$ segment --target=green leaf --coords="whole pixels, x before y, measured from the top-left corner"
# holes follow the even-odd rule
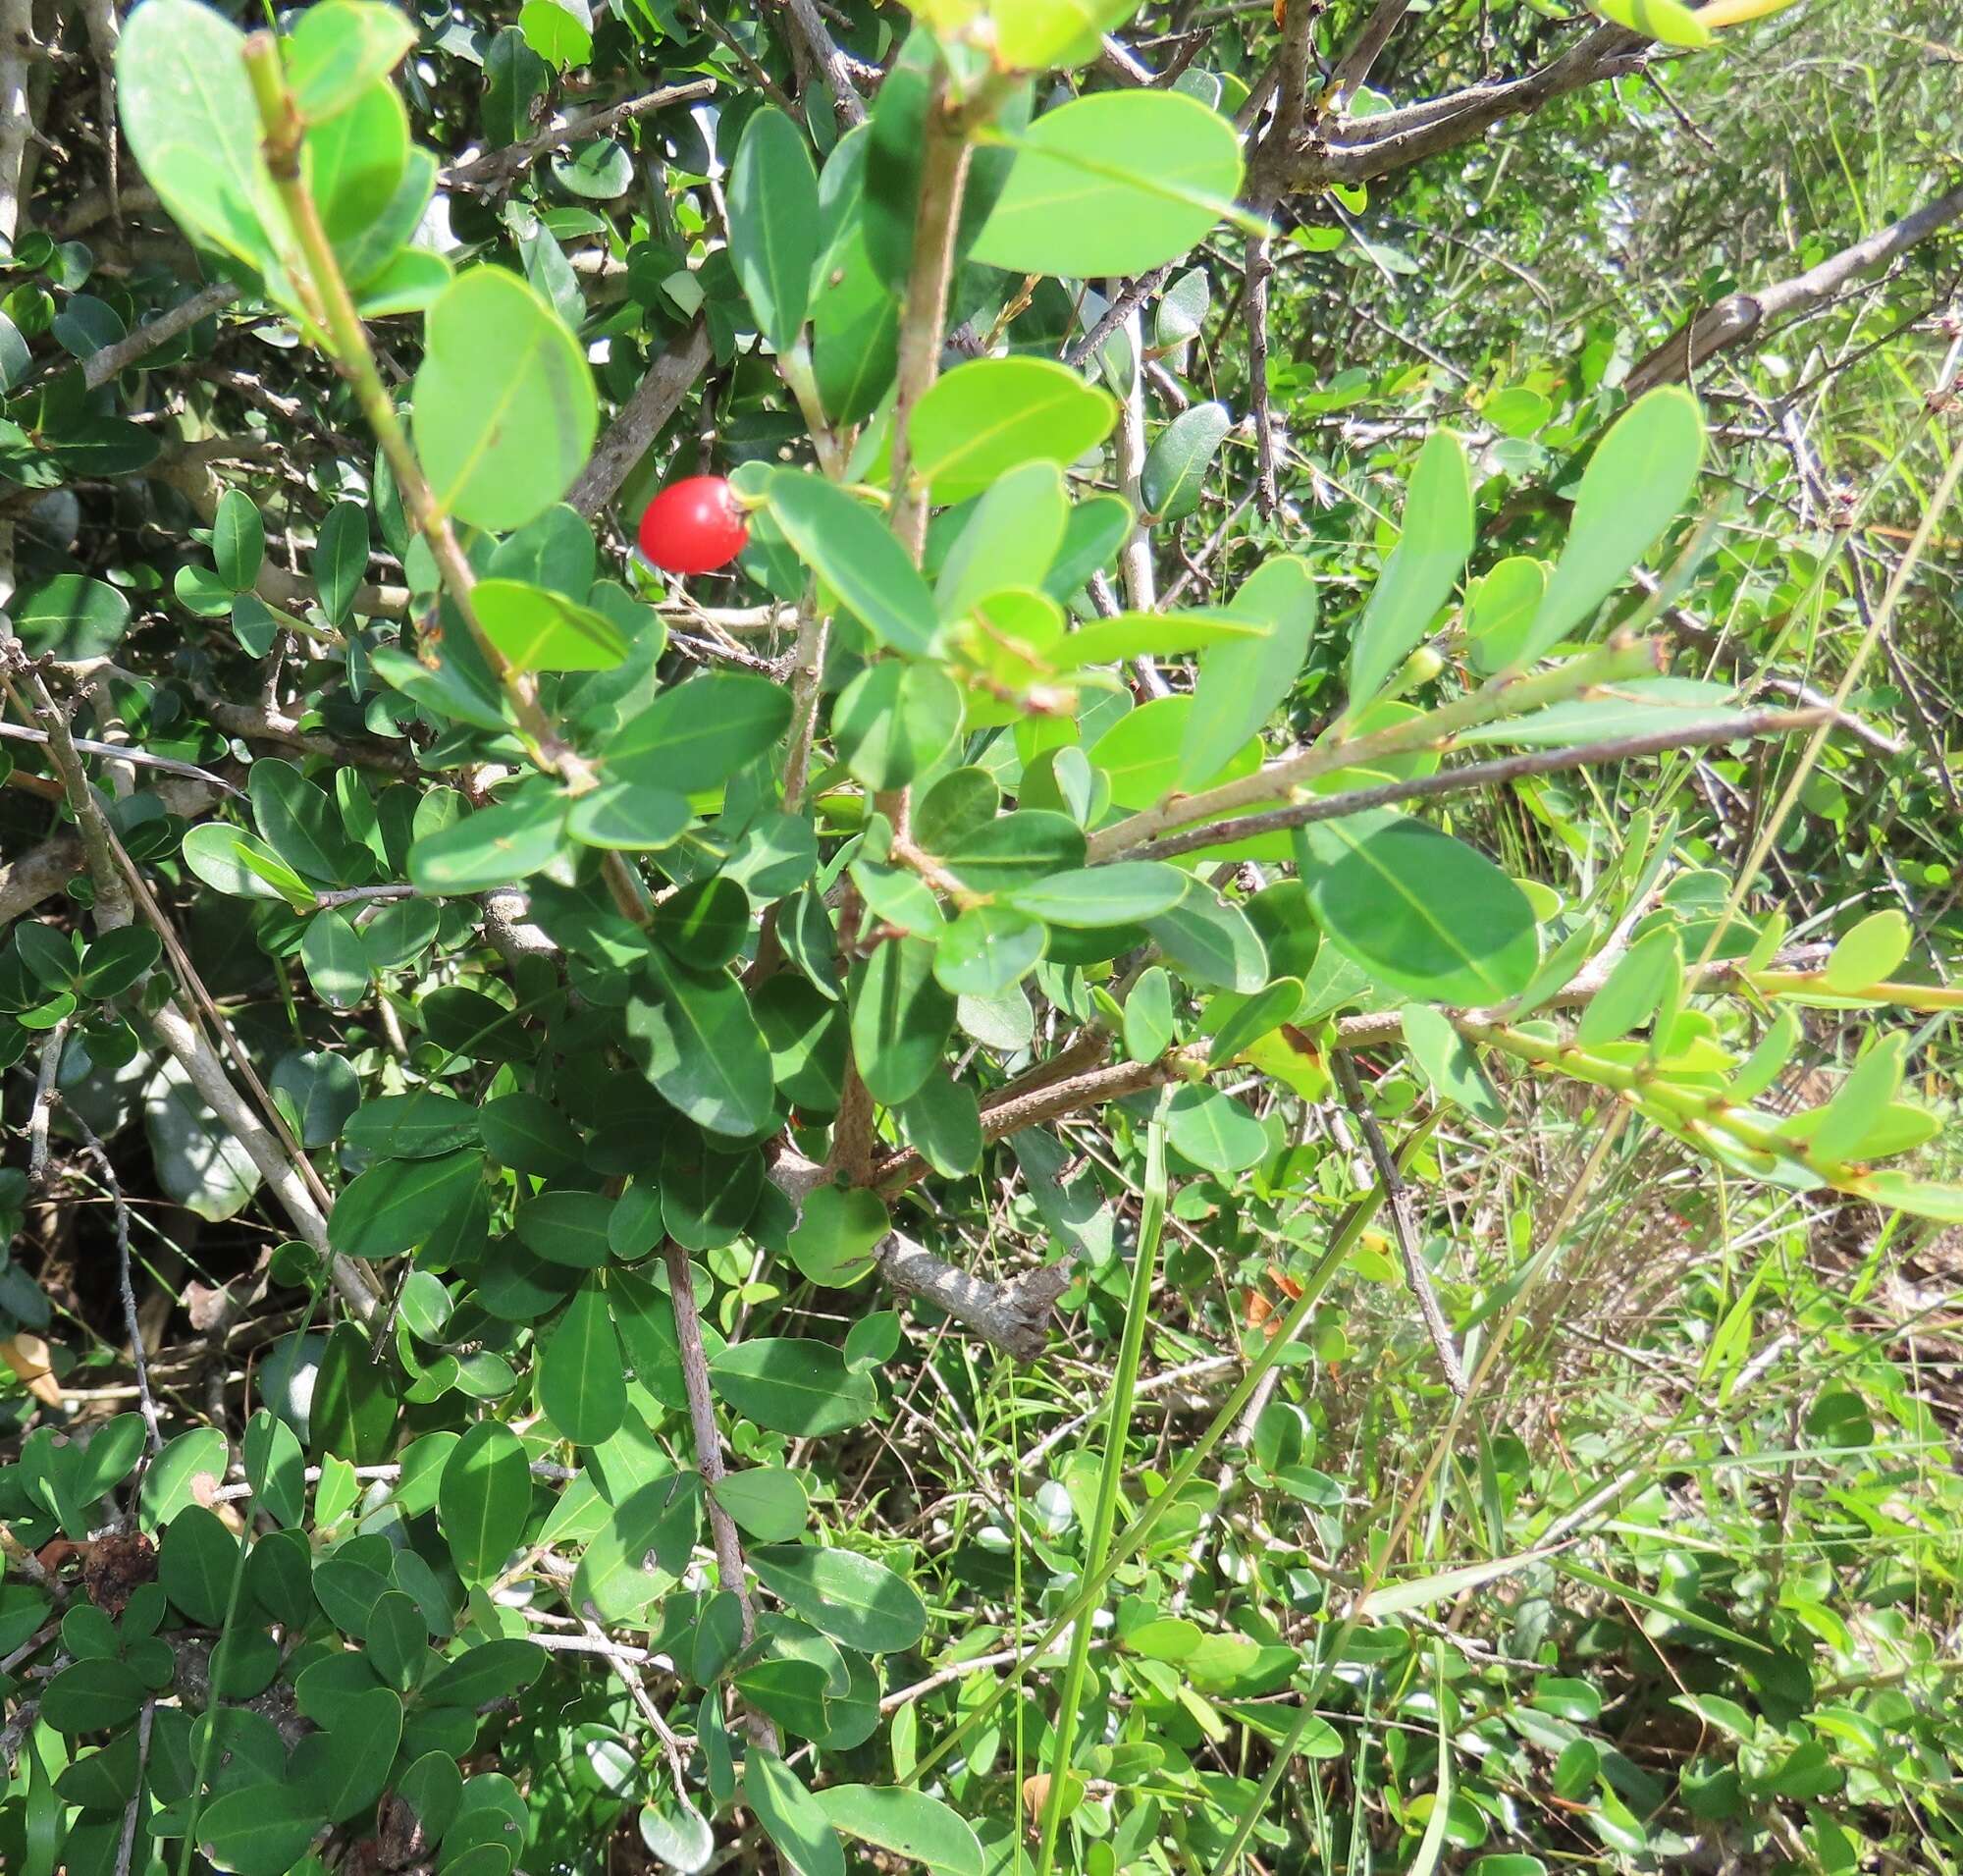
[[[1116,422],[1117,404],[1110,395],[1057,362],[1028,357],[989,357],[967,362],[942,375],[915,405],[909,428],[913,473],[940,504],[958,502],[987,491],[1007,473],[1036,461],[1066,467],[1102,443]]]
[[[233,592],[248,591],[257,581],[264,557],[264,523],[252,499],[240,489],[230,487],[220,499],[212,529],[212,547],[220,583]],[[329,0],[329,6],[350,4],[352,0]]]
[[[790,1234],[788,1248],[793,1262],[809,1280],[826,1287],[846,1287],[873,1270],[876,1247],[888,1235],[892,1224],[885,1205],[876,1193],[865,1188],[844,1188],[827,1185],[816,1188],[806,1197],[798,1224]]]
[[[518,1637],[501,1637],[479,1643],[448,1662],[422,1689],[424,1702],[432,1706],[481,1707],[524,1690],[538,1679],[549,1657],[536,1643]]]
[[[82,994],[97,998],[111,998],[132,990],[157,964],[162,954],[162,943],[156,933],[143,927],[132,926],[104,933],[88,945],[75,988]]]
[[[769,1049],[742,989],[723,972],[699,973],[685,968],[659,946],[651,947],[644,964],[643,990],[630,998],[625,1013],[626,1032],[641,1067],[666,1100],[709,1132],[744,1137],[760,1133],[771,1115],[774,1092]]]
[[[1420,822],[1386,810],[1309,826],[1297,831],[1299,861],[1313,910],[1330,942],[1378,983],[1415,997],[1462,1006],[1500,1002],[1527,988],[1539,957],[1533,907],[1519,887],[1480,853]]]
[[[367,994],[370,979],[368,955],[360,938],[345,914],[334,908],[317,914],[308,923],[300,947],[308,981],[322,999],[337,1010],[352,1009]]]
[[[321,0],[301,14],[285,47],[288,77],[302,118],[311,125],[321,124],[347,107],[376,80],[386,77],[415,43],[415,29],[398,9],[369,0]]]
[[[744,128],[725,185],[730,257],[759,328],[776,351],[783,352],[794,343],[804,322],[821,234],[818,183],[804,134],[789,117],[771,106],[755,111]]]
[[[659,1862],[678,1876],[701,1876],[714,1858],[716,1847],[714,1828],[701,1813],[676,1801],[663,1806],[647,1806],[639,1813],[639,1829],[644,1845]]]
[[[352,846],[346,837],[341,813],[326,793],[290,764],[277,758],[262,758],[252,764],[247,787],[260,834],[284,863],[302,875],[336,885],[348,884],[357,870],[365,877],[373,863],[366,849]]]
[[[231,1458],[223,1430],[210,1426],[194,1428],[171,1440],[155,1458],[143,1477],[139,1498],[141,1528],[152,1531],[169,1525],[182,1510],[194,1503],[204,1503],[224,1481]]]
[[[779,1467],[757,1467],[729,1474],[711,1487],[711,1495],[750,1536],[764,1542],[786,1542],[803,1531],[810,1514],[805,1488],[794,1472]]]
[[[943,1801],[905,1787],[848,1784],[828,1787],[818,1795],[818,1802],[835,1829],[899,1858],[920,1864],[932,1876],[982,1876],[983,1861],[982,1847],[972,1827]]]
[[[1141,475],[1141,496],[1147,513],[1163,521],[1179,520],[1196,511],[1210,465],[1233,424],[1226,406],[1214,401],[1190,406],[1165,427],[1147,453]]]
[[[1129,504],[1118,495],[1100,494],[1080,499],[1071,507],[1064,540],[1048,575],[1042,580],[1042,591],[1060,602],[1069,601],[1095,571],[1108,566],[1120,544],[1131,531],[1135,520]]]
[[[588,0],[526,0],[519,13],[518,27],[528,44],[541,58],[561,71],[588,63],[593,53],[592,16]]]
[[[993,30],[993,56],[1001,69],[1036,71],[1087,64],[1100,56],[1102,35],[1128,21],[1136,11],[1136,0],[993,0],[987,12]]]
[[[1492,1125],[1503,1125],[1508,1114],[1480,1068],[1475,1052],[1442,1012],[1425,1004],[1409,1004],[1400,1013],[1406,1043],[1437,1097],[1463,1108]]]
[[[1194,704],[1185,721],[1180,746],[1177,785],[1188,790],[1199,787],[1233,760],[1290,695],[1300,672],[1317,617],[1316,586],[1306,563],[1289,556],[1269,560],[1242,584],[1228,610],[1261,621],[1268,629],[1262,636],[1223,640],[1203,650],[1198,662]]]
[[[386,1454],[395,1424],[398,1404],[390,1390],[389,1371],[376,1365],[367,1336],[351,1323],[342,1322],[330,1334],[319,1367],[308,1418],[310,1445],[317,1456],[331,1454],[357,1466],[379,1463]]]
[[[628,640],[618,625],[598,612],[543,588],[514,579],[491,578],[480,581],[472,591],[472,602],[485,634],[516,671],[580,671],[611,670],[627,656]]]
[[[483,1178],[484,1164],[481,1153],[464,1150],[441,1156],[387,1160],[358,1175],[342,1193],[329,1218],[330,1237],[336,1249],[345,1256],[378,1260],[407,1253],[430,1238]]]
[[[531,1479],[525,1447],[507,1425],[494,1419],[473,1423],[451,1450],[444,1465],[437,1502],[439,1520],[457,1573],[467,1584],[487,1581],[500,1571],[521,1537],[531,1507]]]
[[[1229,992],[1215,995],[1201,1015],[1201,1029],[1212,1031],[1206,1058],[1211,1068],[1242,1054],[1298,1013],[1303,1000],[1301,980],[1283,976],[1251,995]]]
[[[275,249],[288,236],[263,154],[258,113],[243,65],[244,35],[216,12],[191,0],[148,0],[129,15],[116,57],[117,95],[126,136],[143,174],[174,218],[196,238],[263,271],[275,270]]]
[[[1353,713],[1373,698],[1420,641],[1434,616],[1450,598],[1474,542],[1474,506],[1468,464],[1457,438],[1437,430],[1421,450],[1407,490],[1400,538],[1380,575],[1351,648],[1348,681],[1350,710]]]
[[[401,97],[387,80],[377,80],[362,91],[345,111],[306,132],[302,154],[320,219],[336,247],[359,241],[390,208],[407,174],[410,145],[409,126]]]
[[[538,1392],[541,1407],[560,1433],[575,1445],[590,1446],[604,1442],[619,1429],[626,1413],[626,1394],[622,1355],[605,1294],[591,1278],[575,1293],[544,1345],[539,1364]]]
[[[873,1415],[876,1403],[870,1375],[848,1370],[838,1350],[825,1342],[763,1336],[732,1344],[711,1356],[710,1368],[715,1389],[735,1411],[769,1428],[800,1438],[818,1437],[861,1424]]]
[[[900,305],[873,263],[861,231],[855,228],[849,241],[831,250],[811,305],[813,372],[822,409],[839,426],[863,421],[873,414],[892,382],[897,363]]]
[[[1016,158],[994,208],[974,246],[975,258],[1013,273],[1054,274],[1078,279],[1143,273],[1194,246],[1229,208],[1241,185],[1241,147],[1232,124],[1195,99],[1174,91],[1126,90],[1082,97],[1043,114],[1016,142]]]
[[[1666,927],[1649,932],[1626,950],[1582,1013],[1576,1028],[1576,1041],[1587,1048],[1618,1040],[1656,1017],[1661,1006],[1665,1027],[1673,1013],[1682,982],[1683,962],[1680,940],[1676,930]]]
[[[1269,635],[1261,619],[1222,611],[1194,610],[1172,614],[1127,613],[1091,621],[1072,633],[1053,649],[1064,664],[1078,668],[1112,663],[1141,655],[1171,656],[1222,643],[1257,643]]]
[[[857,779],[875,790],[898,789],[934,766],[953,747],[961,727],[964,694],[937,664],[883,660],[869,667],[844,689],[833,706],[832,727],[840,758]]]
[[[1552,414],[1552,402],[1544,394],[1523,386],[1512,386],[1497,392],[1480,405],[1480,414],[1500,432],[1510,437],[1522,438],[1531,436],[1546,425]]]
[[[828,1546],[764,1546],[751,1549],[748,1560],[765,1586],[822,1633],[846,1647],[867,1653],[894,1652],[911,1647],[926,1631],[926,1604],[904,1577],[875,1560],[844,1548]]]
[[[303,1524],[305,1509],[304,1452],[293,1429],[263,1408],[248,1420],[242,1444],[242,1457],[255,1507],[271,1516],[280,1526],[292,1528]]]
[[[1668,386],[1650,393],[1620,416],[1595,451],[1579,487],[1569,535],[1531,625],[1512,662],[1528,663],[1570,634],[1623,579],[1631,567],[1679,513],[1694,491],[1704,453],[1704,425],[1695,397],[1681,386]]]
[[[9,610],[14,630],[29,655],[79,659],[107,655],[121,642],[132,618],[130,603],[120,591],[103,581],[79,574],[61,574],[26,586],[17,593]]]
[[[838,1839],[822,1810],[794,1772],[775,1753],[755,1745],[744,1753],[742,1784],[744,1798],[791,1876],[844,1876],[844,1858]]]
[[[1591,8],[1604,19],[1671,45],[1695,49],[1711,44],[1711,29],[1696,18],[1696,14],[1677,0],[1587,0]]]
[[[934,589],[935,602],[943,619],[955,619],[976,603],[1003,590],[1039,588],[1062,546],[1073,509],[1056,464],[1034,460],[1008,472],[987,490],[967,515],[960,532],[946,553]]]
[[[749,1223],[763,1195],[765,1176],[762,1157],[750,1149],[732,1152],[716,1151],[694,1129],[679,1125],[667,1132],[663,1145],[660,1180],[662,1215],[667,1234],[688,1251],[709,1251],[732,1243]]]
[[[260,1187],[261,1171],[234,1134],[218,1119],[175,1057],[166,1057],[144,1089],[144,1118],[158,1178],[171,1199],[213,1222],[234,1216]]]
[[[787,468],[775,471],[766,485],[771,513],[802,560],[812,567],[881,645],[916,658],[934,648],[939,622],[931,594],[894,534],[865,506],[830,483],[801,470]]]
[[[309,1847],[330,1822],[312,1795],[296,1786],[275,1780],[251,1783],[223,1793],[205,1805],[198,1818],[198,1848],[215,1868],[241,1876],[283,1876],[300,1866]]]
[[[1176,906],[1144,923],[1146,931],[1182,976],[1191,984],[1250,993],[1261,989],[1269,977],[1268,957],[1261,939],[1245,913],[1236,905],[1228,904],[1199,881],[1190,881],[1185,894]]]
[[[158,1580],[171,1602],[196,1625],[215,1628],[224,1621],[238,1561],[239,1543],[213,1511],[196,1504],[181,1510],[166,1529],[158,1551]]]
[[[118,1659],[100,1657],[80,1660],[63,1669],[47,1683],[40,1701],[40,1717],[58,1733],[71,1737],[125,1727],[134,1720],[146,1694],[143,1684],[130,1666]]]
[[[593,1606],[604,1621],[629,1621],[678,1580],[686,1568],[701,1523],[701,1479],[693,1471],[660,1475],[629,1493],[588,1546],[573,1582],[575,1607]]]
[[[292,1787],[324,1811],[331,1822],[344,1823],[370,1807],[383,1792],[402,1735],[403,1711],[400,1697],[389,1688],[379,1687],[347,1697],[331,1728],[308,1735],[295,1747],[288,1774]]]
[[[712,789],[773,746],[788,728],[791,705],[784,686],[748,673],[716,671],[666,690],[646,709],[627,721],[608,742],[602,762],[607,777],[685,796]]]
[[[1503,745],[1549,747],[1663,731],[1686,731],[1730,717],[1736,710],[1736,687],[1718,681],[1666,676],[1623,680],[1607,696],[1578,698],[1468,729],[1455,739],[1460,746]]]
[[[524,1202],[514,1213],[514,1232],[524,1245],[545,1260],[577,1269],[603,1268],[610,1259],[609,1235],[611,1202],[600,1193],[580,1191],[553,1191]]]
[[[1163,862],[1134,861],[1096,866],[1055,876],[1036,884],[1019,888],[1008,895],[1009,906],[1026,915],[1068,928],[1091,929],[1140,923],[1169,910],[1182,899],[1189,884],[1189,876]]]
[[[337,502],[320,527],[311,565],[322,610],[335,626],[345,625],[352,612],[356,590],[365,572],[370,549],[370,535],[366,509],[356,502]]]
[[[1193,1163],[1222,1176],[1247,1169],[1267,1156],[1273,1144],[1261,1122],[1237,1099],[1207,1086],[1193,1084],[1176,1089],[1167,1104],[1167,1143]]]
[[[1523,556],[1502,560],[1484,575],[1468,583],[1463,621],[1474,664],[1483,671],[1496,671],[1511,664],[1525,641],[1546,590],[1547,570],[1539,561]]]
[[[624,779],[607,782],[574,798],[566,823],[567,832],[585,845],[621,850],[656,850],[671,845],[689,826],[694,815],[685,796],[666,788]]]
[[[933,973],[941,988],[955,995],[998,996],[1007,992],[1035,967],[1043,956],[1047,940],[1042,923],[1003,906],[981,906],[963,913],[936,935]]]
[[[854,1056],[866,1086],[875,1099],[890,1106],[913,1096],[939,1061],[940,1052],[954,1025],[956,1004],[933,977],[934,947],[912,938],[884,941],[866,959],[855,965],[851,974],[850,1020]]]
[[[468,524],[502,531],[521,526],[557,502],[570,486],[591,454],[598,411],[591,373],[580,348],[547,301],[516,274],[481,264],[461,273],[441,295],[426,314],[426,350],[414,383],[415,442],[438,503]]]
[[[1178,787],[1187,722],[1202,707],[1195,696],[1179,694],[1155,699],[1123,715],[1091,744],[1087,753],[1091,764],[1109,777],[1112,804],[1120,808],[1141,810],[1155,805]],[[1251,774],[1260,766],[1260,745],[1250,739],[1219,770],[1204,778],[1206,785]]]
[[[1821,971],[1825,989],[1841,995],[1854,995],[1888,978],[1908,954],[1914,932],[1902,912],[1891,907],[1871,914],[1839,938]]]
[[[417,840],[409,852],[407,869],[411,882],[426,893],[463,894],[520,881],[550,865],[564,847],[567,800],[548,785],[535,785],[507,799],[478,810]]]

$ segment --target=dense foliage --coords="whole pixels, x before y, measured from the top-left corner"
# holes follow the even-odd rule
[[[1955,1238],[1956,648],[1956,32],[1778,0],[1327,0],[1212,8],[1111,0],[529,0],[517,10],[0,0],[0,1013],[1,1867],[83,1873],[716,1869],[1141,1870],[1963,1869]]]

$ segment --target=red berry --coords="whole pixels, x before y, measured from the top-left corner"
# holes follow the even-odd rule
[[[719,476],[706,475],[683,479],[662,490],[645,510],[638,533],[640,550],[654,565],[671,574],[694,574],[717,569],[732,561],[748,542],[748,518],[735,500],[727,480]]]

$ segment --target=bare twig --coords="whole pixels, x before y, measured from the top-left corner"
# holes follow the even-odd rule
[[[876,79],[877,73],[848,59],[831,37],[814,0],[787,0],[785,11],[793,29],[816,64],[820,67],[833,97],[833,108],[840,125],[848,128],[864,123],[868,113],[858,85]]]
[[[204,287],[151,320],[137,325],[123,338],[89,355],[83,366],[84,382],[90,390],[109,382],[134,362],[239,298],[239,289],[233,283],[220,281]]]
[[[1349,1052],[1341,1050],[1331,1052],[1331,1067],[1345,1101],[1362,1131],[1369,1158],[1384,1189],[1403,1268],[1447,1381],[1456,1395],[1462,1399],[1468,1393],[1465,1373],[1438,1300],[1419,1244],[1417,1222],[1407,1187],[1389,1150]]]
[[[81,754],[157,770],[162,773],[198,780],[215,789],[242,798],[243,791],[226,779],[196,765],[176,759],[156,756],[135,747],[72,737],[74,747]],[[49,732],[31,726],[0,722],[0,738],[46,745]]]
[[[1346,51],[1338,59],[1320,103],[1323,113],[1342,115],[1354,95],[1366,83],[1375,63],[1408,10],[1411,0],[1380,0]]]
[[[569,144],[604,137],[629,121],[672,105],[705,99],[715,94],[716,80],[708,77],[659,88],[623,102],[574,115],[560,114],[535,134],[520,142],[491,150],[447,169],[443,180],[450,188],[486,190],[509,182],[544,154]]]
[[[1116,459],[1120,491],[1132,509],[1135,522],[1120,549],[1119,559],[1127,605],[1136,612],[1150,612],[1155,606],[1155,573],[1142,495],[1142,471],[1147,453],[1142,379],[1141,367],[1142,335],[1141,315],[1135,309],[1126,319],[1125,328],[1132,350],[1134,371],[1121,411],[1116,442]]]
[[[611,501],[660,432],[679,408],[688,392],[709,364],[712,350],[706,322],[698,320],[655,360],[631,397],[621,405],[596,447],[593,456],[565,499],[579,513],[590,518]]]
[[[118,1281],[139,1407],[152,1455],[161,1451],[164,1444],[150,1383],[147,1355],[133,1283],[129,1206],[104,1144],[79,1112],[75,1117],[83,1137],[85,1152],[94,1164],[112,1202],[118,1257]]]
[[[1878,268],[1963,216],[1963,187],[1958,187],[1800,274],[1752,292],[1732,295],[1694,317],[1632,367],[1623,386],[1631,400],[1660,385],[1682,381],[1716,354],[1753,339],[1769,322],[1814,309],[1861,274]]]
[[[72,1020],[66,1016],[57,1022],[43,1043],[28,1122],[29,1156],[28,1175],[30,1185],[37,1188],[46,1177],[49,1155],[49,1131],[53,1107],[57,1099],[56,1083]]]
[[[698,1470],[704,1482],[707,1507],[721,1587],[732,1592],[739,1602],[742,1638],[746,1644],[755,1636],[755,1616],[741,1541],[732,1520],[712,1489],[725,1476],[720,1434],[716,1424],[700,1319],[693,1289],[693,1270],[685,1248],[669,1240],[663,1252],[676,1326],[677,1348],[687,1398]],[[774,1749],[775,1729],[765,1715],[751,1710],[748,1718],[753,1738]]]
[[[1534,113],[1561,96],[1642,69],[1651,41],[1620,27],[1605,25],[1592,29],[1550,63],[1523,77],[1473,85],[1436,99],[1334,127],[1327,140],[1300,135],[1276,155],[1290,192],[1308,192],[1336,183],[1365,183],[1467,142],[1508,118]]]
[[[904,292],[893,407],[891,477],[894,531],[917,564],[924,549],[928,491],[913,486],[910,424],[914,408],[937,378],[959,216],[971,150],[958,111],[948,94],[946,71],[937,66],[928,100],[913,256]]]
[[[1063,362],[1077,368],[1096,354],[1108,339],[1169,282],[1181,262],[1176,259],[1129,282],[1109,303],[1090,328],[1068,347],[1063,355]]]
[[[1102,858],[1165,859],[1251,835],[1301,827],[1406,801],[1431,798],[1501,785],[1530,777],[1629,760],[1679,749],[1811,728],[1827,719],[1825,711],[1817,710],[1746,712],[1583,745],[1532,751],[1302,801],[1264,813],[1219,820],[1141,842]]]

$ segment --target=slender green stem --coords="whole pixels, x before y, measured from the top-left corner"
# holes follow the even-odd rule
[[[216,1756],[221,1730],[219,1693],[241,1590],[250,1538],[249,1518],[239,1538],[227,1601],[218,1636],[207,1662],[206,1729],[199,1752],[189,1800],[176,1876],[188,1876],[197,1841],[197,1824]]]
[[[1254,804],[1282,799],[1321,776],[1409,753],[1446,749],[1462,730],[1583,695],[1597,687],[1656,673],[1662,667],[1662,644],[1618,631],[1601,646],[1543,672],[1504,671],[1465,697],[1360,738],[1318,742],[1244,777],[1195,794],[1179,795],[1102,830],[1089,841],[1088,858],[1093,862],[1105,860],[1174,828],[1219,817]]]
[[[1163,1093],[1147,1131],[1145,1174],[1138,1243],[1106,1424],[1105,1450],[1086,1551],[1086,1574],[1094,1578],[1103,1572],[1113,1530],[1120,1479],[1124,1470],[1139,1370],[1166,1212],[1165,1111],[1170,1090]],[[1036,1876],[1049,1876],[1061,1820],[1096,1604],[1076,1622],[1057,1712],[1049,1785],[1043,1808]]]
[[[1382,1206],[1386,1195],[1380,1184],[1359,1200],[1339,1227],[1301,1290],[1203,1433],[1170,1474],[1163,1489],[1118,1536],[1099,1570],[1086,1573],[1083,1582],[1049,1627],[988,1696],[916,1765],[904,1783],[915,1784],[985,1722],[1073,1623],[1096,1605],[1115,1571],[1139,1552],[1221,1441],[1232,1431],[1245,1408],[1294,1339]],[[1442,1109],[1429,1116],[1407,1140],[1400,1155],[1402,1161],[1436,1127]]]
[[[532,676],[516,669],[484,630],[473,601],[475,576],[448,516],[434,495],[385,385],[370,341],[305,179],[300,158],[305,128],[287,82],[276,36],[263,30],[249,36],[242,55],[261,120],[267,165],[302,253],[295,280],[324,350],[348,384],[393,471],[408,517],[428,543],[441,576],[481,656],[502,685],[536,767],[560,778],[572,793],[584,792],[598,784],[593,769],[560,735],[542,708]],[[618,853],[608,852],[602,868],[618,910],[637,923],[645,923],[650,911],[644,888]]]

